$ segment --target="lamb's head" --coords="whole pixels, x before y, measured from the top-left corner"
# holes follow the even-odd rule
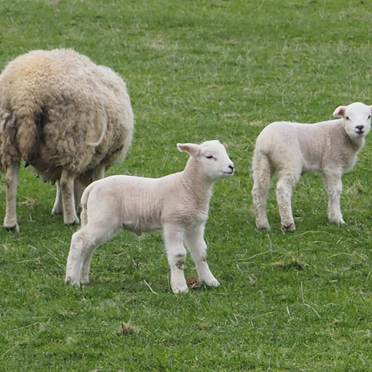
[[[234,171],[234,165],[227,153],[225,146],[219,140],[212,140],[197,144],[188,143],[182,144],[177,144],[178,151],[187,152],[196,164],[196,165],[201,172],[210,179],[215,180],[219,178],[227,177],[233,175]]]
[[[348,135],[352,140],[365,138],[369,132],[371,128],[371,120],[372,110],[371,106],[358,102],[345,106],[340,106],[334,111],[333,115],[343,119],[343,123],[345,130]]]

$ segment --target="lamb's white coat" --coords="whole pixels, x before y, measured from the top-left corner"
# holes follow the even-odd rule
[[[328,207],[328,217],[330,221],[339,224],[344,224],[340,203],[340,197],[342,190],[342,177],[345,172],[351,170],[357,161],[357,153],[364,146],[365,138],[371,129],[371,107],[359,102],[344,106],[339,106],[332,115],[341,118],[313,124],[304,124],[289,122],[275,122],[265,127],[256,140],[256,145],[253,158],[253,179],[254,183],[252,193],[256,216],[256,226],[261,229],[270,229],[266,211],[267,198],[273,172],[278,172],[278,180],[276,192],[282,226],[286,230],[291,231],[295,230],[295,224],[292,213],[291,200],[293,188],[303,173],[310,171],[320,171],[324,177],[325,183],[329,198]]]
[[[153,230],[162,229],[166,249],[171,272],[171,287],[174,293],[187,292],[188,288],[184,275],[183,267],[186,255],[185,245],[189,250],[196,266],[200,281],[215,287],[220,284],[209,269],[206,257],[207,246],[204,240],[204,231],[208,216],[209,206],[213,185],[217,179],[233,175],[233,165],[223,145],[215,139],[201,144],[178,144],[178,150],[188,152],[190,156],[184,171],[159,178],[149,178],[120,175],[113,176],[94,182],[84,191],[81,201],[82,206],[81,221],[83,227],[73,235],[66,270],[66,281],[78,285],[89,282],[90,260],[95,249],[123,229],[139,234]]]

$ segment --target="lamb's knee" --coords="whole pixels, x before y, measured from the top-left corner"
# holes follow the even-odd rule
[[[78,231],[72,235],[71,245],[70,252],[74,257],[79,257],[84,256],[84,254],[87,248],[89,241],[89,239],[83,234]]]
[[[180,270],[184,270],[186,259],[186,254],[184,253],[177,253],[170,256],[169,259],[171,266],[175,266],[176,268]]]
[[[342,191],[342,186],[336,185],[335,186],[331,186],[327,188],[327,190],[328,194],[331,199],[337,198],[341,195]]]
[[[290,195],[290,189],[288,185],[288,184],[280,182],[279,181],[276,188],[276,192],[278,199],[282,199],[280,200],[287,199]]]
[[[294,175],[290,175],[282,177],[278,180],[277,186],[276,190],[278,195],[282,197],[286,197],[290,196],[293,188],[296,184],[299,179],[299,175],[292,174]]]

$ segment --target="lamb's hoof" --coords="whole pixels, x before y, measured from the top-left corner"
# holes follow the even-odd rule
[[[188,293],[189,289],[186,284],[186,286],[178,287],[172,287],[172,290],[174,294],[184,294]]]
[[[89,278],[83,278],[80,280],[80,284],[85,285],[89,284]]]
[[[339,226],[346,225],[346,222],[342,219],[344,218],[340,218],[336,219],[330,219],[330,222]]]
[[[4,224],[4,227],[6,231],[15,233],[19,233],[20,231],[19,226],[18,224],[12,225],[8,225]]]
[[[75,287],[79,288],[81,284],[79,280],[75,279],[70,276],[66,276],[65,281],[66,284],[70,284],[74,287]]]
[[[220,286],[220,285],[219,281],[215,278],[207,280],[203,280],[203,281],[207,286],[211,287],[215,287],[215,288]]]
[[[269,224],[256,224],[257,229],[261,231],[270,231],[270,229],[271,229]]]
[[[296,229],[296,227],[294,223],[292,223],[288,225],[282,225],[282,230],[285,232],[294,232]]]

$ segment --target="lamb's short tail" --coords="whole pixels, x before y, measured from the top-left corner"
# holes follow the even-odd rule
[[[87,214],[87,204],[89,196],[90,193],[93,187],[93,183],[92,183],[86,187],[82,195],[81,200],[81,213],[80,217],[81,221],[81,226],[85,226],[86,225],[88,221]]]
[[[255,149],[253,157],[252,166],[252,173],[254,182],[254,186],[258,184],[267,191],[270,186],[272,174],[272,167],[269,160],[268,156],[263,152],[259,150]]]

